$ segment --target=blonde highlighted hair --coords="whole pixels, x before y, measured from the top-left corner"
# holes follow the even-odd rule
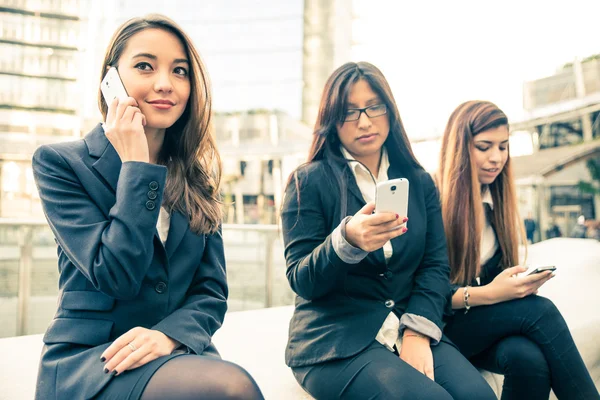
[[[450,117],[444,132],[440,156],[439,171],[436,178],[440,193],[442,213],[447,240],[452,283],[468,284],[479,274],[480,260],[480,244],[485,218],[482,205],[481,188],[474,159],[471,156],[474,146],[474,137],[480,133],[501,126],[508,126],[508,118],[495,104],[485,101],[468,101],[457,107]],[[502,269],[517,265],[519,244],[524,244],[524,229],[519,212],[510,156],[509,154],[506,163],[500,174],[489,186],[494,205],[492,221],[502,255],[500,263]]]

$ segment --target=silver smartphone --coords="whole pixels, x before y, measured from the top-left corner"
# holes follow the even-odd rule
[[[526,272],[526,275],[530,275],[540,273],[546,271],[554,271],[556,270],[556,266],[538,266],[536,267],[531,269]]]
[[[101,83],[101,91],[107,106],[110,105],[115,98],[122,100],[128,97],[127,92],[121,80],[118,72],[115,67],[110,67],[103,79]]]
[[[409,181],[405,178],[399,178],[377,183],[375,206],[375,213],[386,212],[396,213],[401,218],[408,216],[409,188]],[[405,227],[406,223],[398,227],[400,228]]]

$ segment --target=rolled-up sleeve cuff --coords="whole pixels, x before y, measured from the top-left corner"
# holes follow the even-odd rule
[[[345,231],[347,223],[351,217],[350,215],[342,220],[339,226],[331,233],[332,244],[334,251],[343,262],[350,264],[356,264],[363,260],[368,254],[368,252],[353,246],[345,239],[346,233]]]
[[[441,339],[442,335],[442,331],[440,329],[437,325],[426,318],[415,314],[406,313],[401,316],[400,322],[400,327],[399,329],[401,336],[404,329],[408,328],[423,335],[428,336],[431,340],[431,345],[437,345]]]

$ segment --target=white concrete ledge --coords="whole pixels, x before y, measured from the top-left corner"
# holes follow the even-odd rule
[[[600,245],[596,240],[558,238],[531,246],[529,260],[531,264],[552,264],[558,267],[557,276],[541,289],[539,294],[551,298],[561,311],[570,327],[575,341],[594,380],[596,387],[600,387],[600,347],[596,341],[600,334],[600,314],[598,310],[600,299]],[[294,308],[290,306],[258,310],[227,313],[223,328],[215,335],[214,340],[223,358],[237,363],[247,369],[256,380],[267,399],[311,399],[296,382],[290,370],[284,363],[284,352],[287,341],[288,324]],[[39,356],[42,347],[41,334],[21,337],[0,339],[0,400],[12,400],[33,399]],[[502,377],[482,370],[483,375],[497,393],[501,390]]]

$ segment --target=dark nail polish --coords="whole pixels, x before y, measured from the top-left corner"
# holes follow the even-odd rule
[[[407,222],[408,220],[408,219],[406,216],[403,220],[403,222]]]
[[[113,375],[113,377],[119,374],[118,373],[116,370],[113,370],[111,374],[112,377]]]
[[[408,229],[407,228],[403,228],[403,233],[406,233]]]
[[[400,218],[399,217],[399,215],[397,214],[395,214],[396,219]]]
[[[104,368],[104,373],[108,373],[110,371],[106,368]]]
[[[103,363],[107,360],[106,359],[105,357],[101,357],[100,361],[101,359],[101,363],[102,361]]]

